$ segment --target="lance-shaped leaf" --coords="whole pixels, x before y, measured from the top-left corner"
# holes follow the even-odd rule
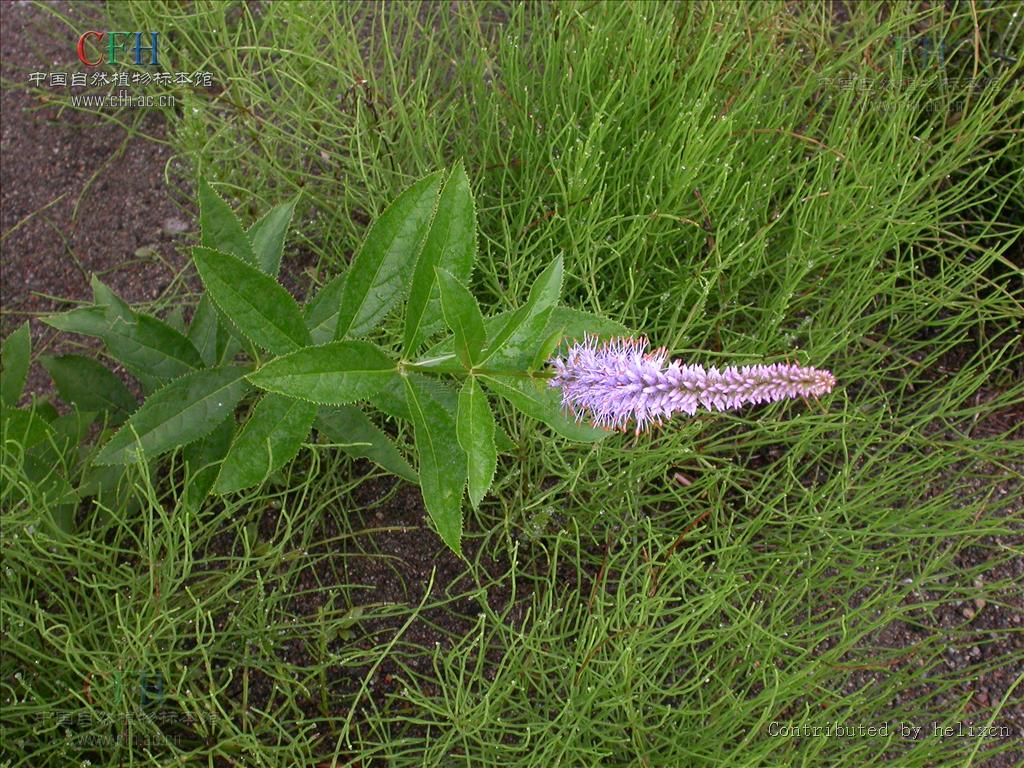
[[[531,358],[529,347],[534,346],[544,338],[543,334],[552,310],[557,302],[560,294],[563,271],[563,259],[559,255],[542,273],[532,287],[526,302],[509,316],[503,327],[496,333],[482,356],[480,363],[491,362],[491,367],[505,367],[500,363],[507,362],[525,353],[527,363]]]
[[[194,247],[193,257],[202,280],[212,300],[231,322],[256,344],[276,354],[284,354],[312,344],[298,305],[288,292],[272,278],[253,267],[228,254],[202,247]]]
[[[552,309],[545,332],[546,338],[541,344],[537,345],[529,362],[529,370],[538,370],[561,348],[565,348],[574,341],[581,340],[585,337],[611,338],[629,335],[630,331],[621,323],[595,314],[566,307],[557,306]],[[512,364],[521,366],[526,364],[526,353],[531,345],[524,345],[520,355],[506,358]]]
[[[64,313],[43,318],[43,322],[60,330],[102,338],[111,354],[130,369],[141,380],[151,381],[176,377],[202,366],[202,360],[187,338],[157,319],[146,315],[135,315],[131,321],[108,317],[106,308],[101,307],[83,307]]]
[[[532,371],[536,371],[543,367],[552,356],[565,337],[565,326],[559,326],[554,331],[550,331],[547,336],[540,344],[536,346],[532,359],[527,370]]]
[[[483,317],[478,304],[471,292],[446,270],[436,269],[436,273],[443,311],[445,319],[454,336],[455,351],[464,367],[471,368],[479,357],[486,339]]]
[[[418,482],[418,476],[399,451],[386,433],[381,430],[356,406],[338,406],[320,408],[315,423],[316,428],[331,441],[337,444],[348,454],[357,458],[368,458],[386,470],[410,482]]]
[[[62,313],[51,315],[41,318],[44,323],[64,332],[73,333],[96,337],[102,337],[107,331],[109,327],[104,307],[88,306],[78,308]]]
[[[33,397],[32,405],[40,416],[48,423],[52,423],[59,418],[60,414],[56,408],[46,397],[38,399]]]
[[[26,381],[30,363],[31,347],[29,324],[27,321],[4,340],[0,354],[0,403],[11,406],[16,406],[21,396]]]
[[[294,212],[298,197],[291,200],[272,209],[251,226],[247,233],[252,244],[256,266],[267,275],[276,276],[280,269],[284,243]]]
[[[199,193],[201,240],[203,246],[230,254],[252,266],[258,266],[251,241],[237,217],[229,206],[212,188],[205,180],[201,179],[199,183]]]
[[[412,421],[412,415],[408,405],[404,383],[399,375],[387,381],[381,390],[368,398],[369,403],[384,413],[397,419]],[[456,417],[458,406],[458,393],[450,388],[440,381],[436,381],[433,392],[441,399],[442,404],[448,411],[452,418]],[[499,453],[507,453],[515,450],[515,445],[502,427],[496,424],[495,441]]]
[[[223,494],[239,491],[259,484],[272,472],[282,467],[295,456],[308,435],[316,413],[316,405],[307,401],[270,393],[261,399],[244,425],[235,438],[221,466],[215,486],[216,493]]]
[[[466,455],[459,443],[455,423],[451,415],[434,394],[431,382],[418,375],[405,376],[407,397],[414,424],[415,443],[420,462],[419,471],[421,490],[426,508],[440,536],[455,553],[461,556],[462,513],[461,508],[463,492],[467,477]]]
[[[2,424],[2,439],[0,443],[4,448],[5,454],[7,450],[7,441],[12,441],[23,449],[27,449],[43,441],[52,434],[52,430],[43,415],[34,408],[27,410],[18,409],[5,405],[0,405],[0,424]]]
[[[94,497],[101,507],[117,510],[121,515],[132,511],[139,501],[133,490],[132,474],[125,465],[99,466],[90,464],[83,473],[81,482],[76,490],[81,498]],[[108,514],[98,506],[97,513],[109,520]]]
[[[404,381],[401,376],[396,376],[387,380],[381,389],[368,398],[368,402],[384,413],[394,418],[411,422],[412,416],[408,406]],[[456,412],[453,407],[452,413]]]
[[[435,268],[445,269],[460,281],[467,281],[470,275],[476,247],[476,232],[475,209],[469,182],[461,160],[456,165],[441,192],[436,211],[424,244],[416,263],[406,309],[403,347],[407,356],[416,354],[430,331],[435,328],[442,316],[439,294],[435,279]]]
[[[167,314],[165,318],[167,325],[185,336],[186,330],[183,311],[182,307],[179,305],[172,308]]]
[[[407,286],[433,212],[442,175],[438,172],[417,181],[402,193],[381,215],[372,226],[350,268],[343,294],[335,338],[364,335],[377,326],[392,306],[396,303]]]
[[[78,505],[79,497],[66,478],[61,467],[32,456],[26,456],[23,465],[24,476],[31,481],[32,491],[29,499],[35,509],[46,510],[43,518],[54,526],[55,532],[69,534],[74,531],[74,513]],[[16,488],[15,497],[20,495]]]
[[[78,408],[72,408],[68,413],[59,416],[49,423],[54,432],[55,438],[52,445],[46,447],[52,449],[62,457],[52,456],[54,461],[64,460],[74,462],[77,457],[72,451],[74,447],[78,446],[86,440],[90,428],[96,420],[96,413],[83,411]]]
[[[111,289],[100,281],[95,274],[90,277],[90,283],[96,305],[106,308],[108,317],[118,317],[127,321],[131,320],[134,313],[129,304],[123,300]]]
[[[118,317],[108,317],[110,324],[109,329],[102,337],[111,355],[142,378],[154,377],[162,381],[174,378],[202,367],[202,360],[192,344],[186,337],[156,318],[146,315],[134,313],[133,320],[126,321]]]
[[[238,342],[231,334],[219,314],[209,295],[204,293],[197,306],[188,329],[188,337],[199,353],[205,365],[211,367],[230,362],[240,348]]]
[[[183,453],[183,458],[188,468],[188,483],[185,489],[185,503],[193,508],[198,508],[207,497],[217,478],[221,463],[231,446],[236,430],[235,415],[229,414],[214,430],[207,435],[185,446]]]
[[[490,376],[483,377],[489,388],[525,414],[546,424],[559,434],[570,439],[583,442],[597,442],[607,436],[608,432],[575,421],[562,410],[558,394],[542,382],[519,379],[503,379]]]
[[[322,404],[340,405],[366,399],[382,388],[388,380],[396,374],[396,362],[376,346],[363,341],[338,341],[315,347],[307,347],[291,354],[272,360],[248,377],[253,384],[265,390]]]
[[[225,367],[197,371],[175,380],[150,396],[143,405],[106,444],[95,459],[95,464],[119,464],[128,463],[136,459],[140,450],[148,458],[199,439],[217,427],[234,409],[248,388],[242,367]]]
[[[312,299],[308,302],[303,311],[306,324],[314,344],[321,344],[334,340],[342,298],[348,273],[343,273],[336,276],[323,286]]]
[[[497,463],[497,453],[495,445],[495,420],[486,396],[474,376],[468,376],[459,395],[457,423],[457,433],[459,442],[467,457],[468,490],[471,503],[477,507],[489,489],[493,479]]]
[[[516,357],[507,357],[503,354],[496,356],[506,363],[515,363],[518,371],[537,367],[537,360],[546,350],[550,354],[542,356],[545,361],[552,354],[551,345],[555,331],[561,331],[555,350],[575,340],[581,340],[587,335],[608,338],[631,334],[628,328],[620,323],[591,313],[567,307],[556,306],[552,309],[543,333],[534,340],[533,349],[530,355],[523,354]],[[488,338],[492,338],[507,325],[514,312],[505,312],[485,318],[484,323]],[[454,337],[450,336],[431,347],[424,354],[424,358],[433,359],[454,354]]]
[[[549,319],[548,330],[559,328],[563,329],[564,335],[564,340],[581,340],[587,335],[607,338],[628,335],[632,332],[621,323],[592,313],[571,308],[558,306],[554,308]]]
[[[44,322],[61,330],[100,337],[113,357],[130,369],[147,387],[203,367],[203,360],[188,338],[157,318],[135,312],[103,284],[94,278],[93,283],[94,296],[100,306],[80,308],[69,312],[44,318]]]
[[[53,380],[61,397],[65,402],[76,405],[80,411],[108,412],[111,424],[119,424],[138,408],[138,403],[121,379],[96,360],[77,355],[66,355],[59,357],[42,357],[40,361]]]

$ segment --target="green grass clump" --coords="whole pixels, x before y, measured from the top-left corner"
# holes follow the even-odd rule
[[[351,617],[365,598],[344,565],[368,541],[351,461],[312,446],[263,491],[188,516],[176,503],[176,481],[137,478],[144,511],[67,543],[34,528],[39,504],[4,512],[3,677],[4,743],[14,765],[62,765],[71,759],[156,766],[173,760],[252,765],[374,764],[400,765],[851,765],[960,766],[1016,747],[1010,739],[773,737],[769,725],[1002,724],[1020,688],[1009,687],[979,713],[965,681],[1024,664],[1017,628],[976,629],[958,608],[985,599],[987,611],[1011,611],[1013,588],[1005,567],[1020,557],[1022,444],[1015,428],[1024,398],[1024,355],[1013,323],[1022,316],[1019,256],[1013,249],[1024,221],[1018,23],[1009,7],[850,4],[844,21],[825,6],[755,4],[340,5],[112,4],[115,28],[167,30],[166,70],[213,71],[215,91],[186,94],[168,115],[174,184],[205,175],[255,213],[300,191],[299,248],[315,256],[318,282],[342,270],[369,222],[410,178],[463,158],[474,184],[481,236],[473,289],[488,312],[513,307],[556,253],[565,255],[567,304],[611,316],[691,361],[709,364],[795,359],[834,371],[841,386],[821,404],[787,404],[677,421],[647,436],[616,435],[597,445],[568,445],[531,421],[505,414],[514,452],[503,459],[492,498],[468,522],[471,586],[446,584],[442,599],[411,583],[401,604],[366,608],[395,623],[391,632],[370,632]],[[114,671],[160,670],[171,726],[141,731],[151,741],[80,746],[78,726],[38,727],[37,718],[58,708],[115,720],[114,734],[138,705],[117,696]],[[421,647],[403,630],[461,599],[480,606],[471,627],[439,648]],[[949,652],[979,644],[1004,650],[968,667],[946,666]],[[389,689],[374,674],[384,661],[400,667]],[[276,693],[255,703],[248,687],[256,677]],[[323,611],[298,610],[288,594],[307,594]],[[910,627],[918,642],[893,644],[893,627]],[[944,42],[942,63],[921,56],[936,39]],[[483,563],[491,555],[510,561],[497,575]]]

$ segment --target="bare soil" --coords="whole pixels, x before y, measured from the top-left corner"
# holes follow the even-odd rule
[[[4,87],[0,96],[0,175],[0,231],[3,237],[0,264],[0,332],[5,337],[30,318],[34,351],[69,352],[74,346],[34,318],[40,314],[67,309],[70,305],[59,300],[90,300],[89,278],[93,273],[130,303],[156,300],[185,263],[175,244],[185,231],[195,226],[169,198],[162,174],[172,152],[166,144],[129,137],[123,128],[103,118],[62,106],[72,89],[54,87],[40,99],[17,87]],[[77,35],[44,11],[23,3],[0,4],[0,73],[6,82],[27,86],[29,72],[74,72],[82,67],[76,56]],[[99,5],[55,3],[54,11],[88,20],[99,17]],[[27,390],[34,395],[49,392],[49,379],[39,365],[33,365]],[[138,130],[162,139],[164,126],[157,115],[143,115]],[[126,112],[119,117],[129,121],[138,116]]]

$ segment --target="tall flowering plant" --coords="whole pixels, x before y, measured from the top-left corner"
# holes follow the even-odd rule
[[[606,437],[608,428],[643,430],[678,413],[735,408],[745,404],[828,393],[835,382],[827,371],[786,365],[709,369],[669,360],[665,350],[648,351],[646,340],[627,337],[625,328],[600,317],[558,306],[564,266],[559,256],[537,277],[522,305],[486,318],[467,286],[476,252],[475,209],[468,178],[460,163],[450,174],[434,173],[409,185],[374,223],[348,269],[324,284],[303,306],[276,280],[296,200],[277,206],[247,229],[206,181],[199,184],[200,242],[191,253],[205,291],[186,326],[136,311],[94,278],[94,304],[46,319],[60,330],[101,337],[109,353],[136,377],[146,398],[140,407],[114,374],[83,358],[57,360],[48,366],[61,394],[84,410],[110,411],[97,450],[79,494],[116,480],[126,465],[177,451],[184,469],[184,502],[198,506],[211,494],[230,495],[268,481],[308,443],[311,431],[352,455],[365,458],[419,486],[436,531],[455,552],[460,552],[463,498],[477,506],[490,490],[499,451],[512,448],[492,413],[491,398],[499,397],[569,439],[594,441]],[[400,445],[380,424],[381,415],[412,422],[413,446]],[[565,339],[576,340],[564,355],[552,356]],[[599,343],[595,335],[618,337]]]

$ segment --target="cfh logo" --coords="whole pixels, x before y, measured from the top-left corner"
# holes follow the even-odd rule
[[[80,36],[77,46],[78,57],[86,66],[97,66],[103,62],[103,56],[92,52],[94,58],[90,58],[90,53],[86,48],[94,49],[99,46],[107,52],[106,64],[117,65],[119,55],[134,53],[134,64],[139,65],[146,63],[153,66],[158,65],[158,32],[135,32],[111,31],[105,32],[87,31]],[[143,52],[147,52],[149,61],[143,62]]]

